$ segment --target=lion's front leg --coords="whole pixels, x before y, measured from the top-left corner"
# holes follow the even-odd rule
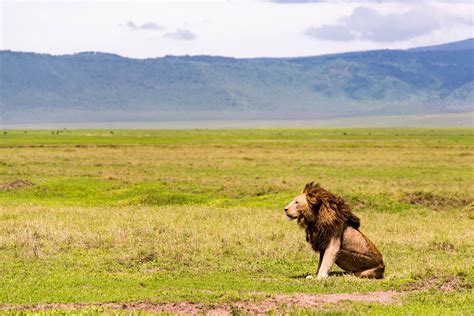
[[[319,260],[317,270],[316,276],[317,274],[318,276],[321,266],[324,256],[324,252],[320,251],[322,252],[319,252]]]
[[[316,275],[318,275],[321,267],[324,255],[324,252],[319,252],[319,258],[317,270]],[[307,279],[312,279],[313,277],[313,275],[309,274],[311,275],[306,276]]]
[[[340,250],[341,244],[340,238],[332,238],[330,241],[328,246],[322,254],[321,252],[322,259],[320,262],[317,275],[317,279],[323,279],[328,277],[329,272],[336,261],[339,250]]]

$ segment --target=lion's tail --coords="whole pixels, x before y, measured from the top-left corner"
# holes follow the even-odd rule
[[[347,220],[347,224],[352,227],[356,229],[358,229],[360,226],[360,220],[356,215],[352,214],[351,214]]]

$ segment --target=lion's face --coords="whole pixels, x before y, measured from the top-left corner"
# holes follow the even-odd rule
[[[295,198],[286,206],[285,207],[285,212],[289,219],[292,220],[297,219],[301,219],[308,210],[309,206],[306,198],[306,194],[300,194]]]

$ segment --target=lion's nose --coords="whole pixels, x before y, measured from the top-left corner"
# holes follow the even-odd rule
[[[287,212],[288,210],[288,208],[285,208],[284,211]]]

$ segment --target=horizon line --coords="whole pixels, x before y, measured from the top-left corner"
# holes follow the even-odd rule
[[[44,55],[56,57],[77,56],[75,55],[97,54],[110,55],[126,59],[141,60],[167,58],[181,58],[186,57],[190,58],[199,57],[208,57],[240,60],[263,59],[295,59],[304,58],[319,57],[357,53],[389,51],[397,51],[410,52],[410,50],[434,47],[462,42],[472,40],[474,40],[474,37],[470,37],[462,40],[431,45],[425,46],[420,46],[403,49],[382,48],[378,49],[358,50],[316,55],[283,56],[277,57],[269,57],[265,56],[261,57],[237,57],[220,55],[204,54],[198,54],[194,55],[190,54],[180,55],[168,55],[152,57],[132,57],[104,51],[82,51],[73,53],[57,54],[44,52],[26,51],[18,51],[10,49],[0,49],[0,53],[7,52],[29,54]],[[463,51],[467,49],[459,49]]]

